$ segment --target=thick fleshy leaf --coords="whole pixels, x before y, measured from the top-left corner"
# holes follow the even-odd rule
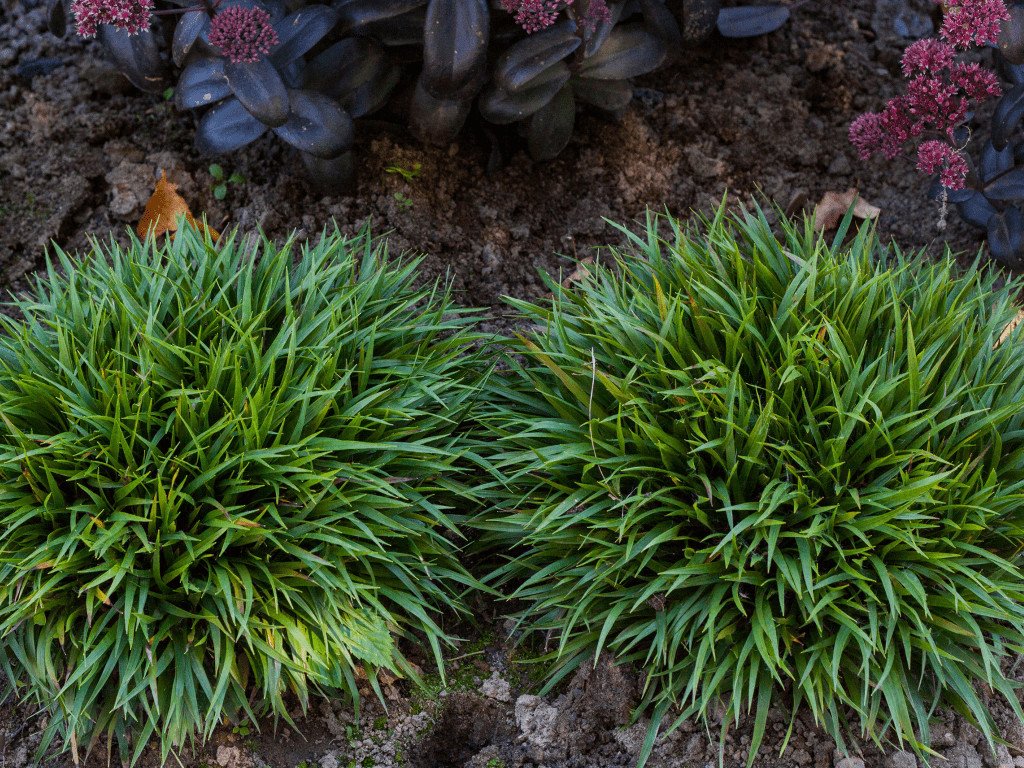
[[[208,39],[210,20],[210,16],[203,10],[185,12],[179,18],[175,28],[171,46],[172,57],[175,64],[180,67],[184,66],[186,58],[196,42],[204,38]]]
[[[682,41],[688,43],[700,43],[707,39],[715,30],[721,8],[721,0],[682,0],[678,3],[682,17],[680,23]]]
[[[137,34],[129,35],[127,31],[108,25],[101,25],[98,29],[98,38],[112,58],[118,70],[131,82],[141,90],[152,93],[160,93],[170,85],[167,66],[161,58],[155,38],[149,29],[143,30]]]
[[[595,55],[584,61],[580,75],[592,79],[622,80],[648,73],[658,68],[665,61],[668,50],[664,41],[651,35],[642,24],[628,24],[618,26]]]
[[[328,48],[311,61],[307,67],[304,82],[304,89],[323,93],[337,99],[352,119],[356,119],[375,111],[384,105],[398,81],[401,71],[389,58],[380,44],[367,38],[353,37],[341,41]]]
[[[1006,266],[1015,269],[1024,268],[1024,216],[1014,205],[991,217],[988,223],[988,241],[993,257]]]
[[[985,197],[982,193],[974,190],[968,199],[956,206],[962,218],[969,223],[980,228],[986,228],[990,218],[998,212],[996,208]]]
[[[423,67],[420,77],[422,88],[434,98],[457,101],[462,101],[476,94],[486,79],[486,60],[490,28],[490,15],[487,0],[432,0],[428,6],[423,35]]]
[[[510,124],[530,116],[549,103],[570,79],[571,73],[565,62],[559,61],[532,81],[532,87],[513,93],[503,90],[492,83],[481,95],[478,101],[478,107],[482,116],[489,122],[497,124]]]
[[[574,52],[582,42],[576,34],[576,25],[572,21],[564,20],[546,29],[528,36],[511,47],[500,56],[495,67],[494,79],[498,86],[506,91],[513,92],[526,88],[532,88],[532,80]]]
[[[415,88],[410,110],[410,127],[414,135],[424,142],[446,146],[454,140],[464,125],[472,106],[472,99],[457,100],[451,99],[437,99],[428,92],[422,83],[422,77]]]
[[[368,35],[368,29],[390,21],[415,10],[424,8],[429,0],[340,0],[333,5],[338,10],[340,31],[345,35],[354,34]]]
[[[175,88],[175,103],[178,110],[182,111],[211,105],[231,95],[232,91],[224,75],[225,59],[211,56],[195,56],[182,72]]]
[[[757,36],[770,33],[782,27],[790,17],[790,12],[787,7],[779,5],[766,5],[762,6],[746,6],[727,8],[723,8],[718,12],[717,25],[719,31],[723,36],[731,38],[740,38]]]
[[[278,70],[282,80],[287,88],[295,89],[301,87],[305,78],[306,62],[302,57],[296,59],[282,69]]]
[[[287,12],[285,0],[220,0],[216,10],[220,11],[230,7],[259,8],[265,11],[269,14],[272,25],[283,19]],[[195,2],[188,2],[189,7],[194,7]]]
[[[280,75],[268,59],[262,57],[253,62],[225,62],[224,73],[229,85],[241,104],[255,117],[266,125],[273,127],[283,125],[289,118],[289,102],[288,93]]]
[[[197,125],[195,144],[201,153],[213,155],[232,152],[256,140],[266,131],[267,127],[248,112],[237,99],[231,98],[216,105],[204,114]]]
[[[990,140],[983,148],[980,157],[979,172],[980,178],[984,182],[1012,168],[1014,164],[1012,147],[1005,146],[998,150]]]
[[[314,188],[323,193],[342,194],[354,191],[356,178],[356,165],[352,152],[346,152],[334,158],[322,158],[307,152],[299,152],[310,181]]]
[[[66,0],[48,0],[47,5],[47,24],[50,31],[54,36],[61,38],[65,36],[67,29],[67,22],[73,16],[66,5]]]
[[[997,42],[1000,53],[1010,65],[1019,65],[1024,64],[1024,5],[1008,5],[1009,19],[1000,22],[1000,31]]]
[[[603,44],[618,23],[624,11],[625,2],[608,3],[609,17],[599,19],[591,32],[584,26],[584,37],[585,41],[584,52],[585,57],[592,56]],[[654,4],[661,4],[664,9],[662,0],[649,0]]]
[[[575,103],[571,88],[567,85],[544,107],[536,112],[530,119],[527,136],[529,152],[535,160],[542,161],[554,159],[568,144],[572,136],[575,118]]]
[[[946,199],[948,203],[959,203],[964,202],[970,198],[977,190],[968,187],[958,190],[953,190],[943,187],[939,176],[935,176],[933,179],[928,191],[929,198],[935,200],[940,200],[944,189],[945,189]]]
[[[1024,85],[1017,85],[1004,93],[997,104],[991,123],[991,142],[996,149],[1001,150],[1005,148],[1015,130],[1024,116]]]
[[[421,45],[423,41],[423,35],[426,23],[427,6],[425,4],[402,15],[364,26],[359,33],[366,35],[389,47]]]
[[[338,20],[338,13],[333,9],[324,5],[308,5],[285,17],[273,25],[279,40],[278,45],[273,48],[268,57],[274,66],[280,70],[305,53],[317,43],[334,27]]]
[[[1024,84],[1024,64],[1020,65],[1013,65],[1009,63],[1002,57],[996,57],[996,69],[1000,76],[1009,81],[1015,85]]]
[[[989,200],[1007,200],[1024,199],[1024,168],[1015,168],[999,175],[991,181],[986,183],[982,191]]]
[[[278,136],[298,149],[325,158],[335,157],[350,148],[354,138],[354,129],[351,117],[342,109],[336,100],[317,92],[292,90],[289,94],[291,113],[288,121],[283,125],[272,129]]]
[[[617,112],[626,108],[632,99],[633,91],[631,83],[626,80],[602,80],[583,77],[573,83],[573,92],[578,100],[599,108],[613,112]]]

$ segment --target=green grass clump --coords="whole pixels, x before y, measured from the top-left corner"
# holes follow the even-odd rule
[[[460,431],[488,367],[467,347],[469,320],[439,288],[413,289],[416,263],[389,262],[367,234],[348,239],[326,232],[313,247],[263,243],[259,258],[247,258],[234,238],[215,246],[186,229],[164,247],[134,241],[129,249],[95,247],[80,266],[58,250],[65,277],[50,269],[38,281],[36,298],[18,301],[25,322],[2,319],[0,360],[0,664],[23,696],[46,708],[51,718],[41,750],[58,734],[75,750],[109,733],[132,762],[155,733],[165,755],[230,717],[270,712],[287,719],[284,696],[291,691],[304,706],[311,688],[357,692],[356,673],[362,668],[376,687],[376,668],[410,671],[392,636],[413,633],[437,654],[449,638],[431,615],[440,607],[464,610],[460,596],[474,581],[459,563],[456,502],[473,493],[466,485]]]
[[[729,222],[721,212],[698,231],[667,220],[672,236],[659,239],[655,221],[584,284],[559,292],[550,308],[512,301],[539,330],[512,343],[511,373],[489,382],[491,406],[485,418],[499,476],[496,505],[475,519],[490,544],[516,555],[489,577],[494,583],[517,583],[520,627],[552,636],[554,668],[546,689],[603,648],[648,671],[642,707],[657,725],[673,705],[708,722],[719,700],[726,706],[723,728],[744,714],[755,715],[750,764],[761,742],[769,706],[807,707],[836,740],[857,731],[877,742],[906,742],[927,756],[929,716],[945,704],[969,716],[992,742],[995,725],[972,686],[981,681],[997,689],[1024,716],[999,663],[1024,642],[1024,582],[1017,558],[1024,543],[1024,352],[1019,329],[998,346],[999,335],[1014,316],[1013,285],[998,290],[976,266],[958,277],[952,260],[928,264],[879,245],[868,228],[841,247],[850,218],[832,244],[789,223],[778,240],[762,214]],[[655,739],[651,728],[642,754],[645,760]]]

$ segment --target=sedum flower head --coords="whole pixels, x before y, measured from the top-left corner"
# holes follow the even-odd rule
[[[210,43],[219,48],[224,55],[234,63],[247,62],[255,62],[260,56],[268,53],[279,41],[276,31],[272,28],[269,14],[262,9],[233,6],[219,13],[212,19],[209,34]]]
[[[926,141],[918,148],[918,169],[929,173],[938,172],[944,186],[954,190],[963,188],[967,172],[966,162],[960,151],[950,143],[955,129],[967,120],[971,100],[979,101],[1001,93],[997,77],[976,63],[956,62],[957,50],[994,42],[999,35],[999,22],[1009,17],[1003,0],[948,0],[940,38],[917,41],[907,48],[902,59],[902,70],[910,80],[906,94],[890,100],[883,112],[863,114],[850,125],[849,138],[857,148],[861,159],[867,159],[876,151],[888,159],[895,158],[909,139],[930,133],[938,138]]]
[[[605,0],[532,0],[501,0],[501,8],[515,17],[515,22],[531,34],[553,25],[556,21],[560,12],[573,6],[577,12],[577,17],[582,25],[592,31],[598,22],[611,20],[611,12]]]
[[[1003,0],[946,0],[946,12],[940,32],[941,37],[954,47],[965,50],[974,45],[983,45],[996,42],[999,36],[1000,22],[1009,19],[1009,13]]]
[[[154,8],[152,0],[72,0],[71,8],[76,20],[77,33],[84,37],[94,37],[99,25],[108,24],[127,31],[131,34],[137,34],[148,27],[150,16]]]

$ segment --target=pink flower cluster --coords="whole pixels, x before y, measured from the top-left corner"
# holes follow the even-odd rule
[[[605,0],[501,0],[501,8],[515,17],[515,22],[531,34],[553,25],[556,21],[560,12],[575,5],[580,12],[578,17],[583,25],[593,30],[598,22],[610,20],[611,13]]]
[[[147,28],[154,7],[153,0],[72,0],[71,9],[75,16],[77,32],[80,36],[91,37],[95,35],[99,25],[108,24],[127,31],[131,34],[136,34]]]
[[[209,33],[209,42],[220,49],[223,54],[234,63],[258,61],[260,55],[266,55],[279,41],[278,35],[271,25],[271,19],[268,13],[262,9],[232,6],[216,14],[211,21]]]
[[[951,143],[954,129],[965,121],[971,100],[979,100],[1002,93],[996,76],[975,63],[956,62],[957,51],[996,42],[1001,21],[1010,17],[1002,0],[947,0],[945,17],[940,32],[941,39],[927,39],[916,42],[907,48],[902,59],[903,73],[911,79],[905,94],[891,99],[881,113],[867,113],[854,120],[849,131],[850,140],[858,149],[862,160],[877,152],[889,159],[896,157],[908,140],[931,132],[936,138],[921,143],[918,149],[918,169],[926,173],[939,173],[943,185],[951,189],[962,189],[968,168],[965,158]]]

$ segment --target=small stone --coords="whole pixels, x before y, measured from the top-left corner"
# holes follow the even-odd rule
[[[865,768],[865,764],[862,758],[856,757],[845,757],[835,763],[834,768]]]
[[[917,761],[916,756],[912,752],[905,750],[899,750],[888,756],[886,764],[887,768],[917,768]]]
[[[833,160],[828,169],[828,173],[834,175],[848,175],[852,170],[851,164],[845,154],[840,154]]]
[[[216,762],[223,768],[230,768],[239,764],[241,755],[238,747],[229,747],[221,745],[217,747],[216,756]]]
[[[545,703],[541,697],[530,695],[522,695],[515,701],[515,719],[518,726],[532,745],[542,748],[550,746],[553,736],[553,727],[558,714],[558,709]]]
[[[500,677],[499,673],[495,670],[489,678],[482,683],[479,690],[482,695],[503,702],[511,702],[511,686],[507,681]]]
[[[1024,768],[1024,756],[1017,756],[1014,760],[1014,764],[1015,768]]]
[[[320,764],[321,768],[339,768],[339,762],[337,756],[333,753],[329,753],[320,758]]]

